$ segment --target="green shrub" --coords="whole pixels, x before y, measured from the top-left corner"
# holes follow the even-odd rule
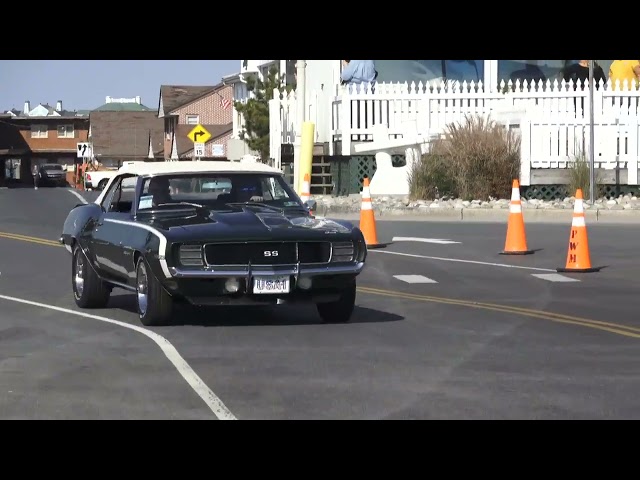
[[[413,199],[434,199],[446,196],[455,196],[455,183],[450,166],[449,159],[441,153],[442,149],[442,140],[436,140],[431,144],[429,153],[422,156],[418,161],[414,162],[409,172],[410,197]]]
[[[509,198],[513,179],[519,177],[520,163],[520,140],[518,136],[497,123],[479,116],[475,118],[467,116],[461,124],[452,124],[448,125],[442,138],[433,142],[430,147],[430,151],[414,164],[410,174],[410,194],[413,199],[429,199],[436,198],[436,193],[453,196],[468,200],[476,199],[487,200],[491,197]]]
[[[573,156],[573,160],[569,164],[569,182],[567,186],[567,194],[570,196],[574,196],[578,188],[582,189],[584,200],[590,200],[590,165],[583,150],[579,150],[578,153]],[[595,180],[596,185],[595,192],[596,198],[601,197],[604,192],[603,186],[601,183],[601,175],[596,171]]]

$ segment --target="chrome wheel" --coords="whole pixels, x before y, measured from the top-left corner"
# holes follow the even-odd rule
[[[75,261],[74,285],[77,298],[82,297],[84,285],[84,260],[83,255],[80,249],[77,250]]]
[[[146,313],[148,305],[148,279],[145,265],[143,261],[140,261],[138,268],[137,283],[137,299],[139,311],[140,315],[144,316]]]

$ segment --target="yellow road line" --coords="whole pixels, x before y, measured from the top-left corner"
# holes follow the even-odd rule
[[[63,247],[60,243],[55,241],[41,238],[11,233],[5,232],[0,232],[0,237],[5,238],[36,243],[44,245],[50,246]]]
[[[420,295],[374,288],[370,287],[358,287],[359,292],[402,299],[445,304],[500,312],[542,319],[558,323],[571,324],[604,331],[633,338],[640,338],[640,328],[633,327],[609,322],[604,322],[578,317],[537,310],[504,305],[454,299],[432,296]]]
[[[414,294],[389,290],[360,286],[357,291],[370,294],[402,299],[468,307],[537,318],[558,323],[576,325],[634,338],[640,338],[640,328],[609,322],[599,321],[573,316],[513,306],[440,297]],[[60,243],[52,240],[6,232],[0,232],[0,237],[34,243],[48,246],[63,247]]]

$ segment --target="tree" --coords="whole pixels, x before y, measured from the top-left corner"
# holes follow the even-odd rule
[[[283,89],[283,77],[279,75],[278,68],[272,65],[264,81],[254,77],[247,78],[247,90],[253,93],[253,97],[247,100],[246,103],[234,102],[235,109],[242,114],[244,118],[244,128],[240,133],[240,137],[247,145],[251,149],[259,153],[263,163],[268,162],[270,145],[269,136],[269,100],[273,99],[273,93],[274,89]],[[288,91],[295,88],[295,85],[289,85],[284,88]]]

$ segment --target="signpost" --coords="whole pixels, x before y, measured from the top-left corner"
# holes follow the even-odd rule
[[[89,142],[77,142],[77,158],[82,159],[82,166],[76,165],[75,169],[76,185],[80,185],[83,187],[76,187],[84,189],[84,183],[83,179],[86,169],[87,161],[93,158],[93,153],[92,144]]]
[[[205,156],[205,143],[199,142],[196,143],[194,143],[194,155],[197,159],[198,158]]]
[[[92,158],[92,145],[88,142],[80,142],[78,143],[77,144],[77,158],[81,158],[85,159],[88,158]]]
[[[188,137],[194,144],[194,156],[198,160],[200,160],[200,157],[204,156],[204,145],[212,136],[202,125],[198,124],[188,133]]]

